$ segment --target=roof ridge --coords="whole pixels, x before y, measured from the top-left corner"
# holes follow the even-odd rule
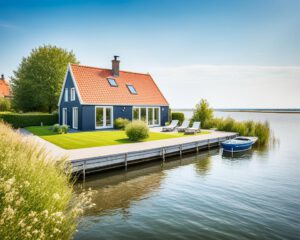
[[[90,68],[97,69],[106,70],[110,70],[111,72],[111,69],[106,68],[102,68],[98,67],[90,66],[78,64],[71,63],[69,64],[81,67]],[[134,74],[145,75],[149,76],[151,74],[147,73],[133,72],[132,71],[120,70],[120,72],[129,73]]]

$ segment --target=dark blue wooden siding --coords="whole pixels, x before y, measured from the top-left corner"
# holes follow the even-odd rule
[[[169,107],[167,106],[161,106],[161,126],[165,126],[165,123],[169,121]]]
[[[78,95],[76,91],[76,94],[75,101],[71,101],[71,91],[70,89],[75,87],[70,73],[69,74],[68,72],[66,81],[65,83],[65,87],[63,90],[63,94],[60,105],[59,110],[59,123],[62,124],[62,110],[63,108],[67,108],[67,122],[70,127],[72,127],[73,120],[72,117],[72,108],[74,107],[78,107],[78,129],[81,129],[82,127],[82,107],[79,101]],[[65,102],[65,88],[67,88],[68,88],[68,102]]]
[[[113,107],[114,119],[122,117],[120,118],[126,118],[130,120],[132,120],[132,106],[115,106]]]

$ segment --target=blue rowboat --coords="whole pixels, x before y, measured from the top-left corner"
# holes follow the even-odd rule
[[[256,142],[258,138],[256,137],[236,137],[236,138],[228,140],[225,141],[221,143],[222,146],[224,151],[231,152],[238,152],[245,151],[251,149],[252,145]]]

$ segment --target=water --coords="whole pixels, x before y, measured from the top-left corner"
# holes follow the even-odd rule
[[[123,170],[100,174],[89,179],[86,183],[86,187],[91,187],[99,191],[94,197],[94,202],[98,205],[95,209],[88,211],[82,219],[78,232],[74,239],[229,239],[300,239],[300,114],[227,113],[215,113],[219,116],[224,116],[229,114],[236,119],[268,120],[273,131],[279,141],[264,149],[254,149],[246,153],[234,157],[222,155],[218,149],[174,159],[161,166],[161,162],[154,162],[140,166],[130,167],[128,173]]]

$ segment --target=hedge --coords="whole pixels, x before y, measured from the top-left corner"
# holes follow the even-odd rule
[[[184,113],[180,112],[172,112],[171,115],[171,120],[179,120],[179,124],[183,124],[181,123],[183,122],[185,118]]]
[[[44,125],[52,125],[58,122],[58,114],[37,113],[27,113],[23,114],[8,112],[0,112],[0,120],[2,120],[7,123],[12,125],[15,128],[22,128],[32,126],[40,126],[42,122],[43,124]]]

